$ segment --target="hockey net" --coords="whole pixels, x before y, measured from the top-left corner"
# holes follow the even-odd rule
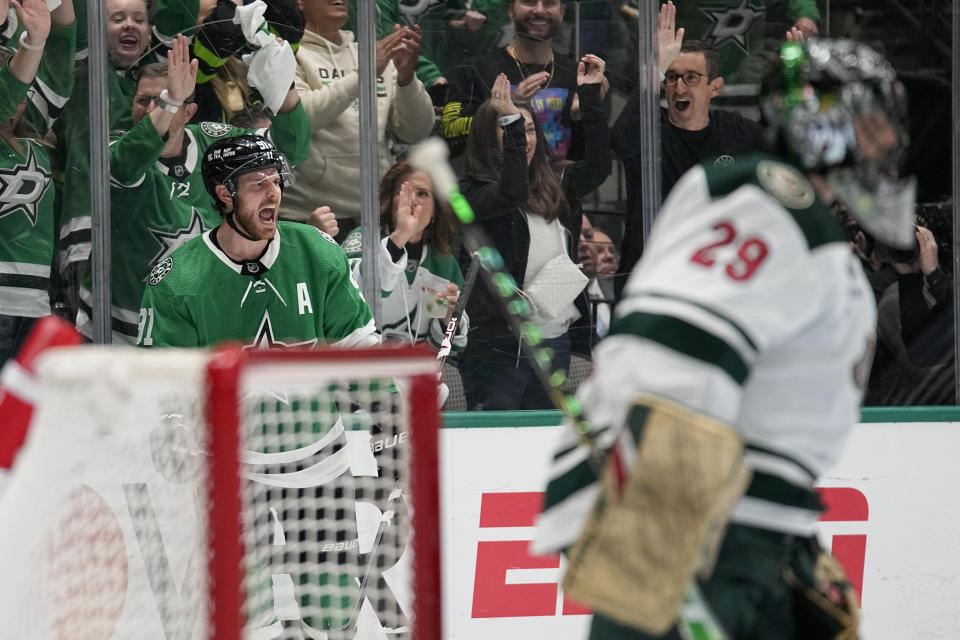
[[[185,639],[440,638],[440,602],[436,366],[432,354],[410,349],[339,350],[304,352],[191,351],[80,347],[52,351],[38,364],[39,398],[26,442],[0,492],[0,559],[6,576],[0,583],[0,627],[3,637],[70,639],[149,638]]]

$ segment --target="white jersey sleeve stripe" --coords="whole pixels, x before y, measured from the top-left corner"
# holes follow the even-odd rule
[[[51,269],[49,265],[41,265],[18,262],[12,262],[2,261],[0,264],[0,274],[8,274],[49,278],[51,273]]]
[[[746,362],[752,363],[757,355],[757,347],[743,329],[727,317],[700,303],[684,298],[653,293],[641,292],[626,299],[617,307],[617,316],[625,316],[635,312],[650,313],[678,318],[726,342],[731,348],[735,349]]]
[[[722,338],[677,316],[636,311],[617,319],[612,326],[610,333],[633,335],[658,343],[671,350],[720,369],[739,385],[745,383],[750,371],[750,364],[739,351]]]
[[[814,534],[816,530],[816,524],[820,514],[816,511],[780,504],[746,496],[739,501],[730,520],[739,524],[788,533],[799,536],[806,537]]]
[[[92,218],[88,215],[86,216],[79,216],[68,221],[61,226],[60,232],[59,236],[61,240],[66,239],[70,234],[81,231],[89,231],[92,227]]]
[[[84,262],[90,258],[91,250],[91,242],[81,242],[70,246],[60,253],[60,264],[62,268],[73,263]]]

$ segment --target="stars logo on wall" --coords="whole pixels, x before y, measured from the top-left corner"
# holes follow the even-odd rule
[[[38,218],[38,207],[49,188],[51,173],[38,164],[35,149],[28,143],[25,163],[15,165],[8,169],[0,169],[0,219],[17,211],[23,212],[32,226],[36,226]]]
[[[764,9],[755,8],[750,4],[750,0],[741,0],[738,6],[725,8],[705,8],[701,9],[713,23],[711,28],[704,38],[713,46],[717,48],[729,41],[735,42],[744,52],[748,52],[746,37],[756,19],[762,19],[765,13]]]

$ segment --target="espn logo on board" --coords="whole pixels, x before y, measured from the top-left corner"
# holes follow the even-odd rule
[[[480,526],[480,539],[478,543],[471,618],[521,617],[590,614],[589,609],[563,595],[559,588],[561,557],[558,553],[534,557],[528,550],[535,520],[543,503],[543,492],[511,493],[484,493],[481,499]],[[487,536],[499,539],[484,540]]]
[[[543,492],[484,492],[481,498],[481,504],[471,618],[499,618],[580,615],[590,614],[586,607],[564,595],[558,584],[562,559],[557,553],[534,557],[528,552],[535,520],[542,504]],[[866,547],[866,533],[861,533],[869,515],[867,498],[860,490],[847,487],[831,487],[817,489],[826,508],[820,519],[830,536],[832,552],[844,568],[851,583],[860,595],[862,590]]]

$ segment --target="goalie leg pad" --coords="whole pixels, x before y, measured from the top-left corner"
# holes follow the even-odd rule
[[[742,460],[742,441],[732,428],[661,399],[641,396],[632,408],[625,427],[636,443],[636,456],[621,491],[614,466],[609,460],[602,477],[602,491],[581,536],[568,551],[569,564],[563,583],[564,592],[619,622],[655,635],[663,634],[675,622],[685,594],[703,558],[714,558],[716,553],[703,547],[716,546],[736,499],[745,491],[750,474]]]

